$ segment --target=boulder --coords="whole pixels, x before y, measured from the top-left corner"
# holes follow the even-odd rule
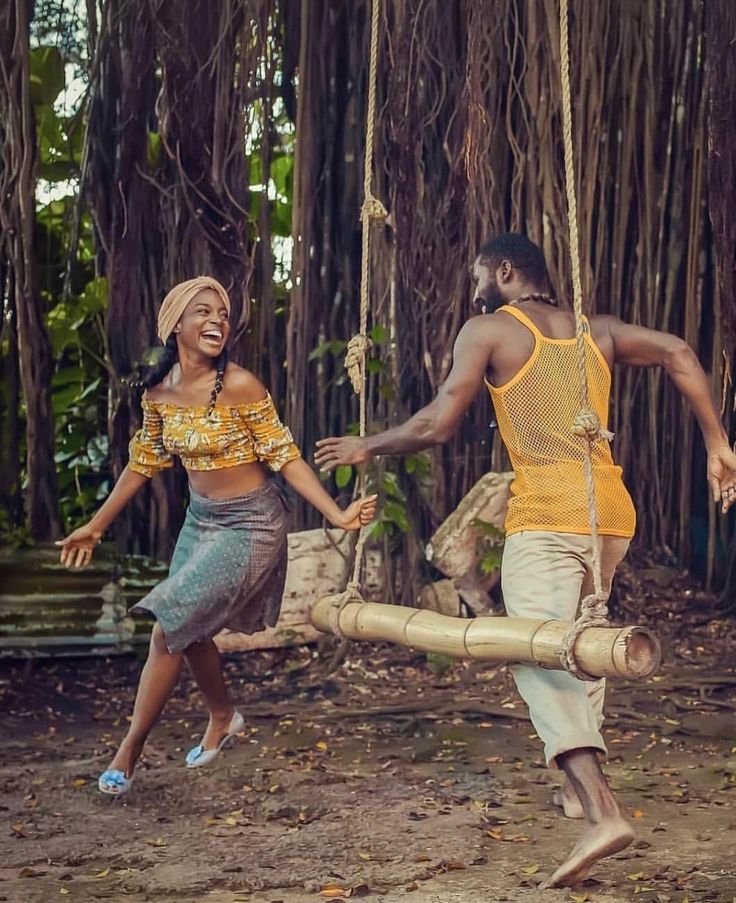
[[[450,579],[462,599],[476,615],[489,614],[493,606],[489,591],[500,580],[500,568],[484,569],[481,565],[497,556],[499,564],[503,540],[503,528],[510,491],[510,485],[514,477],[512,472],[497,473],[491,472],[482,477],[471,489],[456,508],[440,526],[430,540],[425,551],[427,560]]]
[[[221,651],[243,651],[276,647],[309,642],[324,635],[309,623],[309,614],[313,605],[319,598],[341,592],[346,586],[353,559],[354,535],[339,529],[317,529],[292,533],[288,536],[288,567],[280,617],[276,626],[252,635],[223,631],[214,640]],[[373,549],[366,552],[365,575],[362,586],[366,599],[379,598],[384,588],[380,553]]]

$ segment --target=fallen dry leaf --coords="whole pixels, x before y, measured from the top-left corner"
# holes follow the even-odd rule
[[[343,897],[349,893],[347,889],[338,885],[325,885],[319,892],[320,896],[332,899]]]
[[[167,845],[167,842],[161,837],[157,837],[155,838],[146,838],[144,842],[152,846],[157,847],[163,847]]]

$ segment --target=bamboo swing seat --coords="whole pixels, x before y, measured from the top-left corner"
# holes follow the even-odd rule
[[[347,638],[368,641],[386,641],[428,652],[439,653],[450,657],[495,663],[514,662],[532,664],[549,669],[564,670],[561,655],[564,638],[571,626],[564,621],[486,616],[469,619],[445,615],[432,611],[374,602],[354,601],[347,604],[339,611],[339,630]],[[592,627],[585,630],[577,640],[575,654],[580,667],[590,677],[636,679],[647,678],[657,671],[660,661],[659,644],[651,632],[642,626]],[[341,596],[328,596],[319,600],[312,608],[311,620],[316,629],[331,633],[331,615]]]
[[[584,325],[574,173],[569,70],[568,0],[560,0],[560,52],[563,134],[580,399],[580,411],[570,428],[574,435],[585,439],[584,467],[593,550],[592,563],[594,592],[582,600],[575,623],[502,617],[459,618],[425,610],[365,601],[360,593],[360,572],[367,535],[366,528],[361,529],[356,547],[352,579],[343,593],[319,599],[309,615],[314,628],[350,639],[391,642],[430,652],[479,661],[530,663],[545,668],[568,671],[583,681],[605,678],[643,679],[651,676],[659,667],[661,656],[658,640],[646,627],[611,627],[608,620],[607,595],[602,586],[598,526],[592,458],[593,443],[613,439],[600,423],[589,402],[585,362]],[[360,331],[348,344],[345,366],[360,402],[360,436],[366,434],[366,355],[370,347],[367,326],[370,291],[370,226],[387,218],[386,210],[372,192],[379,20],[379,0],[373,0],[364,173],[364,200],[361,212],[362,231]],[[364,492],[364,470],[361,466],[359,481]]]

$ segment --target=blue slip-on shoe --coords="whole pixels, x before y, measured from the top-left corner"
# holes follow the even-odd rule
[[[217,747],[207,750],[201,745],[196,746],[189,750],[186,756],[186,767],[191,768],[195,768],[207,765],[215,759],[226,743],[230,740],[237,734],[243,731],[245,727],[245,721],[243,717],[239,712],[235,711],[231,719],[226,735],[222,738]]]
[[[105,795],[120,796],[126,793],[130,790],[133,783],[133,777],[127,779],[123,771],[116,769],[108,769],[99,776],[98,783],[98,790]]]

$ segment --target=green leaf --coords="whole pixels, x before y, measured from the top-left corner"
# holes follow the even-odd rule
[[[380,373],[385,372],[386,368],[386,364],[378,358],[371,358],[367,361],[366,368],[369,374],[376,374]]]
[[[382,520],[390,521],[397,525],[402,532],[410,532],[411,525],[404,505],[398,502],[389,500],[385,505],[382,514]]]
[[[349,465],[341,465],[336,468],[335,477],[336,484],[338,488],[343,489],[351,482],[353,474],[353,468]]]
[[[504,543],[505,536],[504,532],[493,524],[485,521],[479,518],[474,518],[471,522],[471,526],[477,530],[481,534],[485,537],[496,542],[500,545]]]
[[[385,494],[390,497],[401,501],[405,501],[406,497],[404,492],[400,485],[396,474],[389,472],[385,472],[382,477],[382,487]]]
[[[495,550],[485,553],[480,563],[480,570],[485,575],[491,574],[500,570],[502,558],[502,552]]]
[[[380,539],[386,536],[391,536],[391,527],[384,522],[379,520],[375,520],[369,526],[366,535],[373,539]]]
[[[339,340],[327,340],[320,343],[309,355],[308,360],[310,361],[324,357],[328,353],[334,356],[340,355],[346,349],[346,342]]]
[[[292,230],[292,205],[279,200],[272,202],[271,223],[271,231],[272,235],[282,237],[290,237]]]
[[[270,170],[270,174],[277,192],[283,198],[291,198],[292,194],[293,174],[293,167],[294,159],[292,155],[282,155],[272,159]]]
[[[45,105],[51,106],[65,86],[64,58],[58,48],[53,46],[41,46],[30,50],[30,67],[31,99],[34,106]]]
[[[263,186],[263,176],[262,161],[260,153],[254,153],[249,160],[250,165],[249,174],[249,185],[253,191],[253,186]]]
[[[41,105],[35,110],[37,140],[39,156],[41,164],[48,164],[60,160],[69,162],[69,146],[64,127],[64,121],[56,113],[50,105]]]
[[[404,458],[404,467],[407,474],[416,474],[420,482],[424,481],[430,477],[432,466],[432,460],[430,455],[426,452],[420,452],[413,455],[409,455]]]
[[[71,207],[74,202],[74,198],[68,195],[67,197],[53,201],[38,210],[37,215],[38,221],[48,229],[54,231],[62,231],[66,222],[67,218],[71,211]]]
[[[371,340],[377,345],[383,344],[388,334],[387,329],[385,326],[379,324],[374,326],[369,333]]]
[[[161,135],[158,132],[148,131],[147,136],[147,150],[146,155],[147,161],[147,165],[150,170],[155,170],[160,166],[163,158],[163,148]]]
[[[88,282],[79,297],[80,306],[77,312],[78,315],[83,314],[88,316],[105,312],[108,301],[109,285],[107,277],[97,277]]]

